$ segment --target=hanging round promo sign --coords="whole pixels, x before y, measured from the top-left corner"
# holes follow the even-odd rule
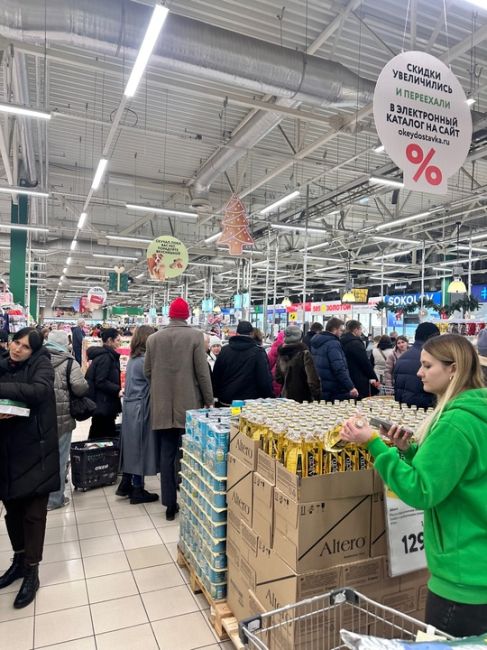
[[[464,163],[470,147],[472,135],[472,121],[470,109],[464,90],[455,75],[443,62],[429,54],[417,51],[410,51],[399,54],[388,62],[379,75],[374,93],[373,108],[376,129],[385,151],[403,172],[405,189],[445,195],[448,189],[447,181]]]
[[[105,304],[107,298],[107,294],[106,290],[101,287],[92,287],[87,294],[87,299],[88,303],[96,308],[101,307]]]
[[[161,236],[151,242],[147,249],[147,262],[149,275],[151,279],[163,282],[168,279],[176,277],[182,274],[187,267],[189,261],[187,248],[181,241],[174,237],[170,236]]]

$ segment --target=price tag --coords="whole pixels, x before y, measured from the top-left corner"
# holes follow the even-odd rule
[[[389,559],[389,575],[394,577],[426,568],[426,559],[424,550],[423,511],[412,508],[399,499],[395,494],[385,487],[385,505],[386,525]]]

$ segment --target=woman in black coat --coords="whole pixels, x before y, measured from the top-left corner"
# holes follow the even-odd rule
[[[22,403],[31,410],[28,417],[5,415],[0,415],[0,498],[5,506],[7,530],[14,553],[12,565],[0,578],[0,589],[8,586],[18,579],[24,578],[14,602],[14,607],[21,608],[31,603],[39,586],[38,566],[42,558],[49,493],[56,491],[60,486],[56,406],[54,388],[54,373],[49,354],[42,346],[43,342],[41,334],[33,328],[24,328],[14,335],[8,354],[0,359],[0,400],[10,400]]]

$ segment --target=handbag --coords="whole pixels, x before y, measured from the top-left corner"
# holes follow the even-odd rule
[[[66,374],[70,406],[70,415],[77,421],[84,421],[90,418],[94,413],[96,409],[96,403],[88,397],[78,397],[72,393],[70,378],[71,372],[74,359],[70,358],[67,362],[67,370]]]

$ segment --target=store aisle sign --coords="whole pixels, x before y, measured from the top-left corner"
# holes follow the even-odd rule
[[[464,90],[453,72],[440,60],[425,52],[409,51],[397,55],[386,64],[379,76],[374,93],[373,108],[376,129],[385,151],[403,172],[405,189],[440,194],[448,193],[448,180],[465,162],[472,140],[472,122],[471,113]]]
[[[389,575],[393,577],[416,571],[426,567],[426,560],[424,548],[423,511],[416,510],[407,505],[386,487],[385,492],[386,525],[389,560]]]
[[[161,282],[180,276],[187,268],[189,259],[187,247],[177,238],[170,236],[162,236],[153,240],[149,245],[147,249],[147,262],[149,275],[152,280],[157,280]]]
[[[485,285],[473,285],[472,288],[472,296],[478,300],[480,302],[487,302],[487,285],[483,284]]]
[[[421,300],[421,293],[412,293],[410,294],[390,295],[386,295],[384,298],[386,304],[396,307],[411,305],[415,303],[420,304]],[[432,300],[437,304],[441,304],[441,292],[424,292],[424,300]]]

